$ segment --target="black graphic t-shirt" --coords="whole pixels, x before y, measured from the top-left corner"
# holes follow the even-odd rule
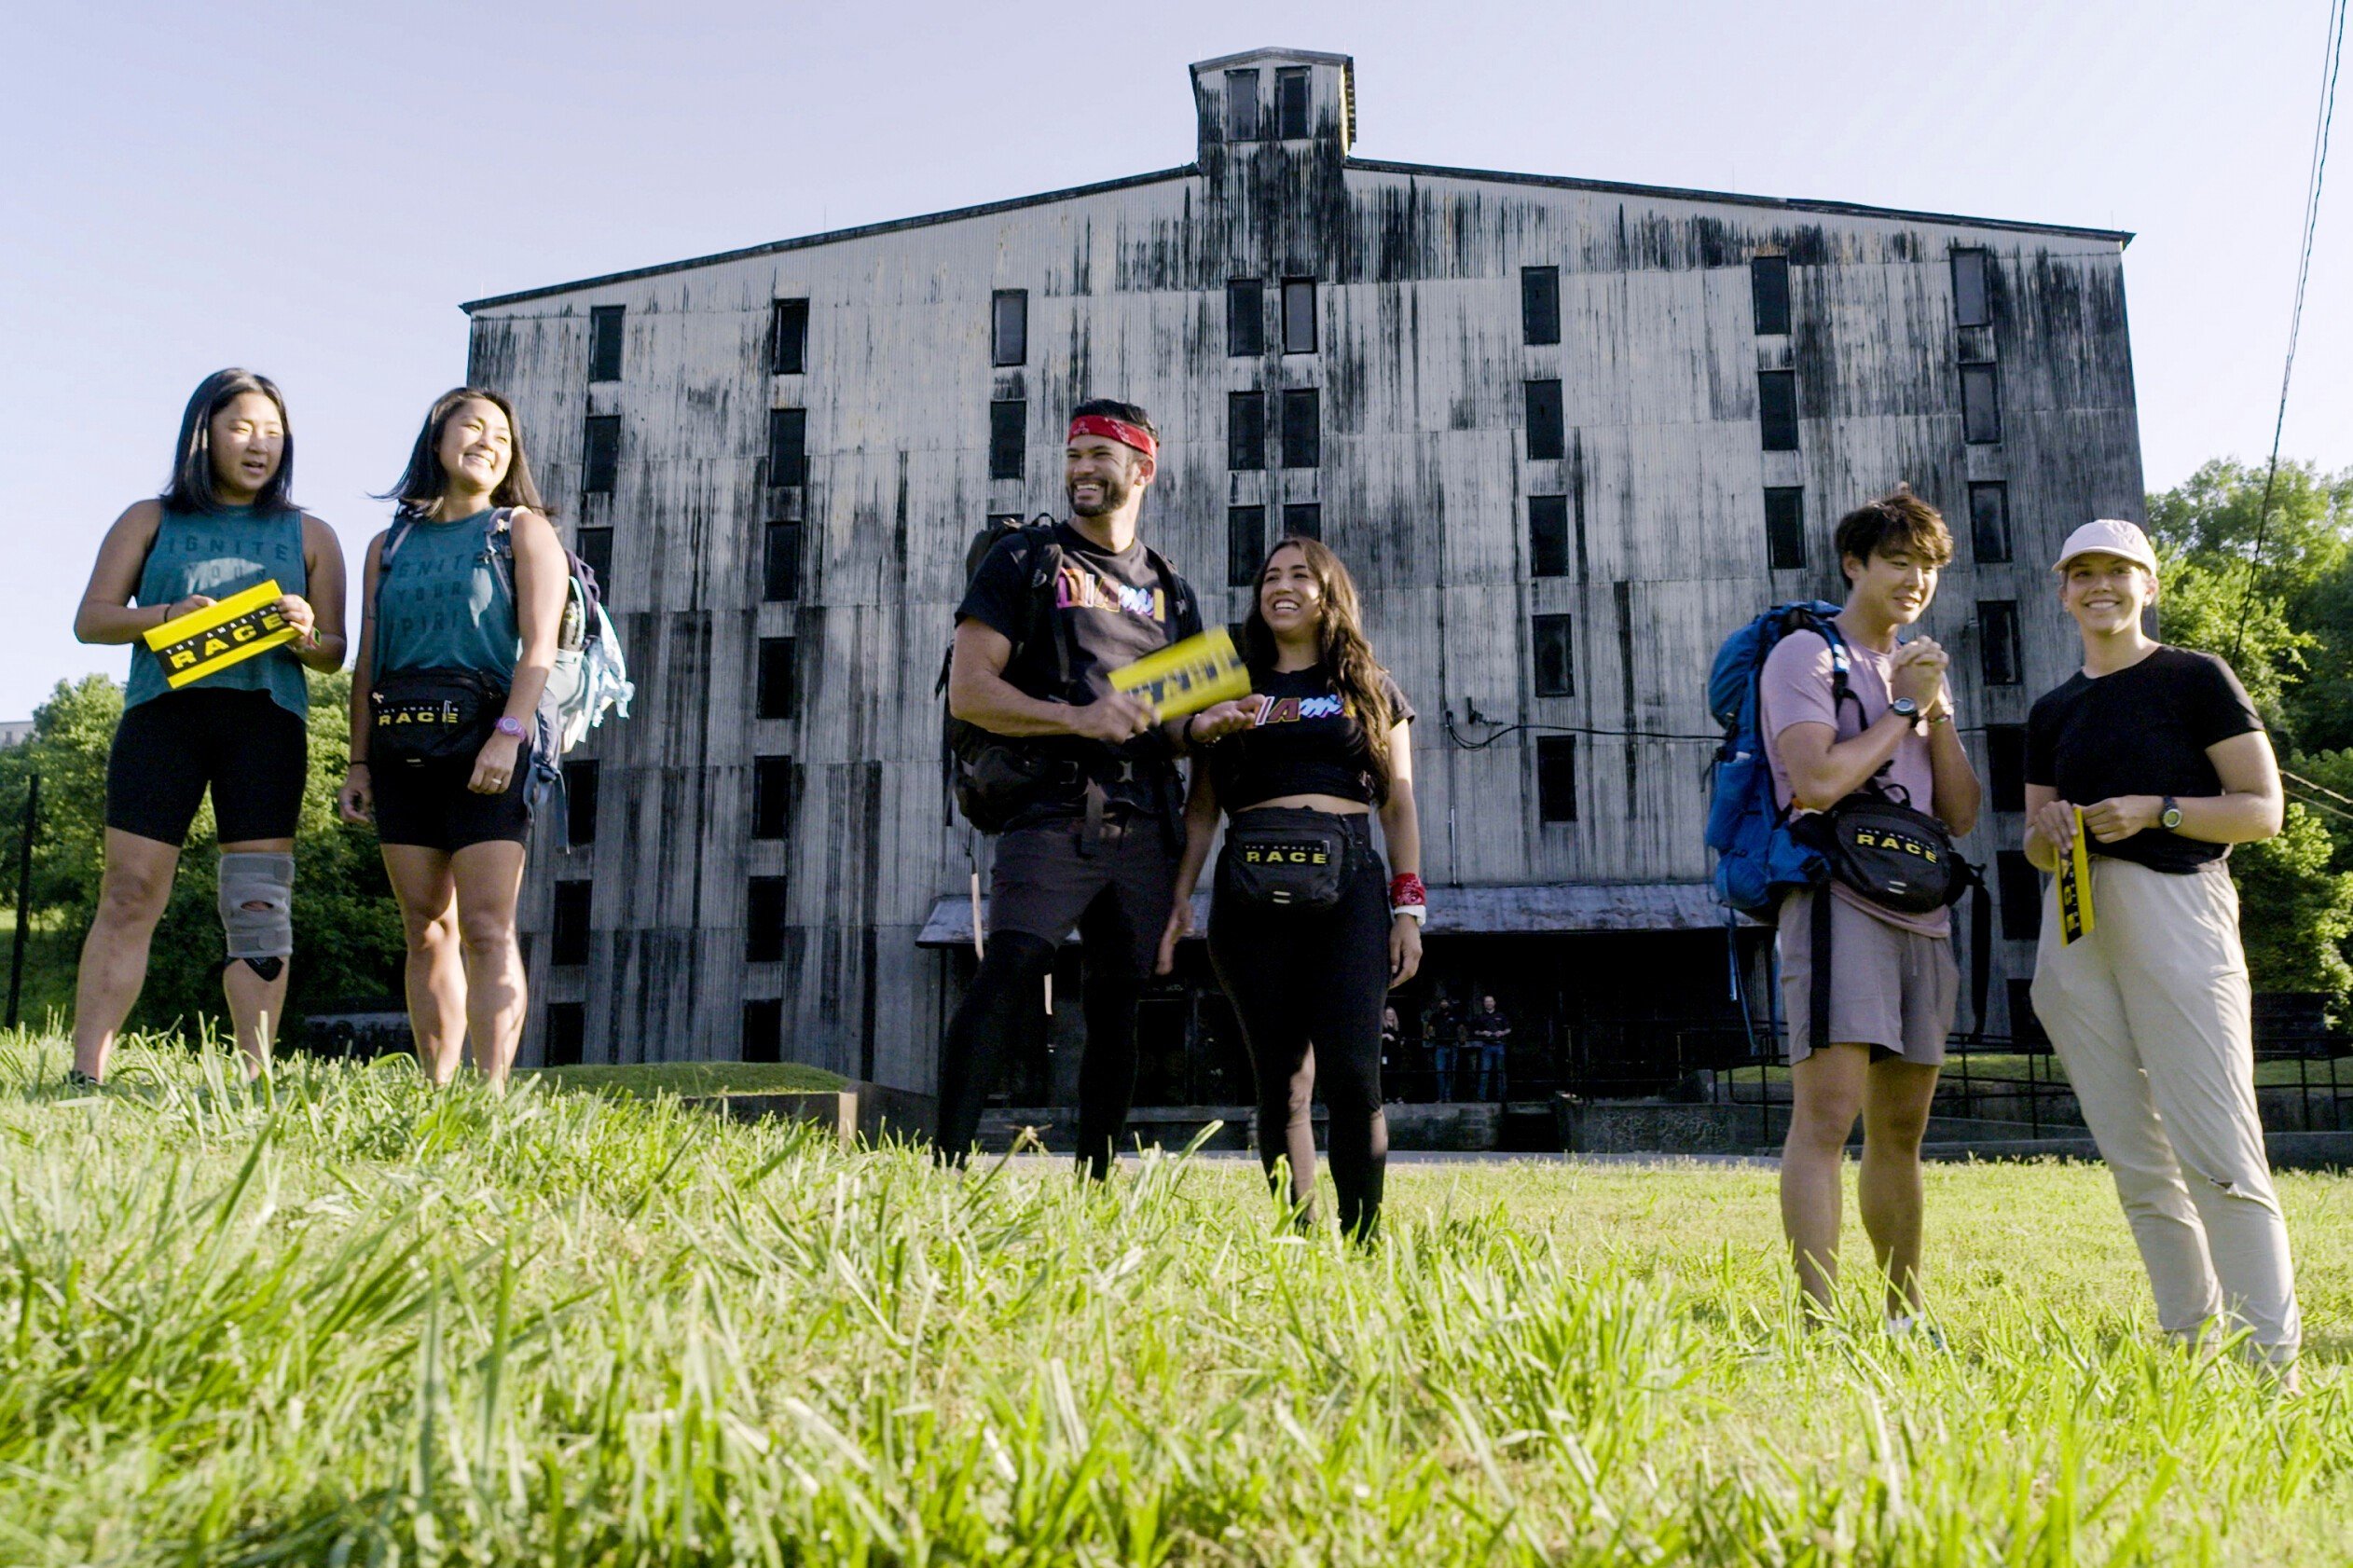
[[[2027,726],[2025,782],[2055,788],[2059,799],[2085,806],[2122,795],[2213,796],[2223,791],[2206,749],[2264,727],[2229,665],[2210,654],[2163,646],[2135,665],[2095,679],[2079,671],[2035,703]],[[2228,846],[2186,838],[2157,826],[2109,845],[2086,839],[2091,853],[2137,862],[2156,871],[2183,874],[2228,855]]]
[[[1232,812],[1272,799],[1302,794],[1322,794],[1373,805],[1380,797],[1364,728],[1334,687],[1331,670],[1322,666],[1287,673],[1254,667],[1253,695],[1261,707],[1253,726],[1218,741],[1207,754],[1221,807]],[[1391,723],[1411,722],[1416,714],[1398,687],[1384,672],[1381,681]]]
[[[1120,553],[1104,550],[1065,522],[1053,530],[1061,562],[1034,606],[1026,605],[1038,545],[1031,535],[1018,534],[998,543],[984,558],[956,612],[956,620],[976,619],[1016,643],[1004,674],[1009,683],[1033,698],[1084,706],[1111,691],[1108,673],[1204,629],[1189,592],[1178,605],[1169,602],[1175,581],[1163,581],[1140,539]],[[1039,744],[1066,754],[1165,763],[1171,754],[1165,739],[1155,730],[1117,748],[1073,737],[1053,737]],[[1056,637],[1067,651],[1070,678],[1067,687],[1060,685]],[[1143,804],[1142,791],[1111,791]]]

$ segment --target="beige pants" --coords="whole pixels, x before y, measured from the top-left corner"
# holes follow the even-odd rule
[[[2164,874],[2127,861],[2093,857],[2094,931],[2072,945],[2062,945],[2055,889],[2046,888],[2032,997],[2113,1179],[2153,1286],[2160,1322],[2168,1334],[2186,1338],[2226,1314],[2250,1327],[2255,1342],[2275,1361],[2293,1356],[2302,1338],[2288,1237],[2270,1176],[2254,1093],[2250,980],[2239,938],[2236,888],[2220,862],[2190,874]]]

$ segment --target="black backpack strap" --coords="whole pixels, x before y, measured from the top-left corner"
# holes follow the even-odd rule
[[[1826,1051],[1829,1042],[1832,970],[1831,961],[1833,893],[1826,878],[1814,886],[1810,922],[1810,979],[1809,990],[1809,1051]]]

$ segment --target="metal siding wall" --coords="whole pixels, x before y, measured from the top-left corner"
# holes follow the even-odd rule
[[[745,259],[482,310],[475,328],[479,374],[516,395],[552,502],[566,519],[615,526],[614,598],[640,688],[636,717],[597,736],[610,827],[563,872],[594,867],[599,961],[585,985],[558,974],[546,994],[587,997],[589,1056],[733,1057],[746,995],[786,996],[789,1056],[928,1088],[943,967],[912,945],[933,898],[966,887],[963,831],[943,829],[935,678],[970,534],[988,512],[1059,511],[1060,420],[1080,395],[1126,395],[1152,410],[1166,441],[1145,529],[1194,580],[1211,614],[1240,615],[1246,595],[1221,590],[1227,506],[1320,500],[1327,537],[1359,571],[1376,644],[1419,708],[1415,758],[1431,881],[1702,880],[1703,743],[1579,736],[1580,820],[1540,825],[1528,733],[1477,752],[1442,747],[1439,715],[1704,735],[1704,673],[1717,640],[1768,598],[1837,590],[1828,538],[1839,513],[1902,478],[1947,512],[1963,542],[1926,626],[1956,651],[1963,723],[2018,721],[2072,658],[2043,565],[2074,522],[2140,510],[2140,469],[2118,253],[2103,242],[1857,215],[1809,218],[1734,205],[1343,169],[1328,146],[1209,147],[1199,177]],[[2004,441],[1997,449],[1962,446],[1947,247],[1991,244]],[[772,404],[809,408],[802,601],[759,603],[765,414]],[[1226,472],[1226,393],[1290,385],[1323,391],[1322,469]],[[1225,354],[1225,281],[1318,277],[1319,354],[1234,361]],[[1981,595],[2022,601],[2029,684],[1988,693],[1977,686],[1973,607]],[[1525,496],[1562,492],[1582,523],[1572,578],[1529,580]],[[803,769],[790,843],[750,843],[750,761],[782,751]],[[745,879],[790,875],[788,959],[774,968],[741,961]],[[1966,479],[2009,481],[2016,563],[1978,568],[1967,561]],[[1761,489],[1768,483],[1805,486],[1809,563],[1803,574],[1765,571]],[[1747,258],[1762,248],[1792,254],[1793,336],[1759,342],[1750,335]],[[758,638],[799,637],[799,716],[764,722],[750,716]],[[1575,614],[1576,695],[1533,697],[1528,624],[1533,612]],[[621,491],[581,506],[580,421],[589,409],[624,416]],[[1801,450],[1759,452],[1755,370],[1798,371]],[[1522,381],[1562,380],[1569,455],[1556,463],[1525,459]],[[810,299],[808,373],[770,378],[764,362],[771,299]],[[1561,267],[1562,343],[1521,344],[1520,266]],[[628,307],[624,380],[584,394],[590,306]],[[1030,364],[991,369],[988,300],[998,287],[1028,290]],[[1028,399],[1026,477],[987,479],[988,403]],[[546,841],[525,924],[545,929]],[[1988,821],[1969,846],[1982,859],[2016,828]]]

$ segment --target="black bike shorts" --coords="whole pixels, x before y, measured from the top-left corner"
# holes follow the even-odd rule
[[[126,710],[118,724],[108,758],[106,826],[145,839],[181,847],[209,787],[221,844],[292,838],[296,833],[308,771],[307,722],[260,690],[198,688],[160,695]]]
[[[515,776],[502,794],[482,794],[467,789],[476,762],[473,755],[417,763],[392,762],[370,765],[376,824],[380,844],[428,847],[449,853],[484,842],[527,843],[533,818],[528,792],[533,751],[528,744],[518,749]]]

